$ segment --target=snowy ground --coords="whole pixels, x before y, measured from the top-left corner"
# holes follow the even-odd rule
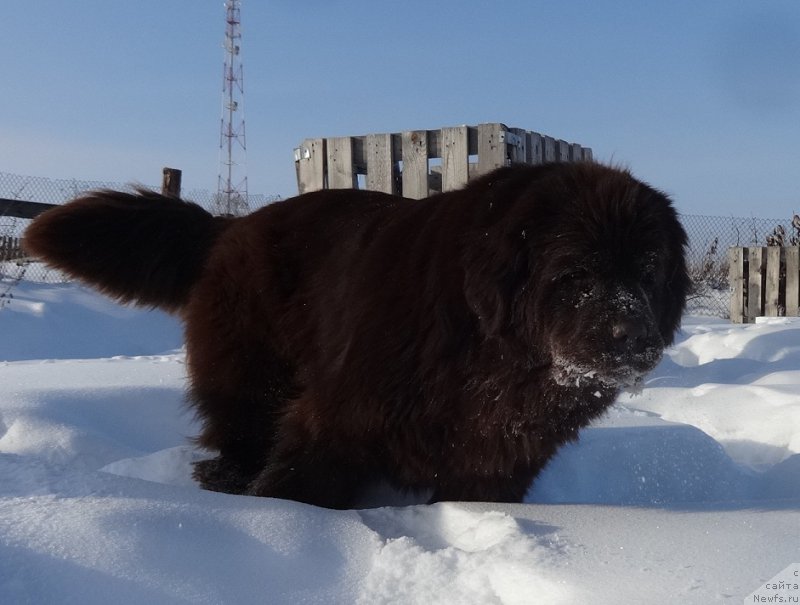
[[[21,283],[0,316],[0,603],[309,603],[342,604],[421,603],[509,604],[740,603],[754,590],[768,596],[767,581],[789,566],[800,564],[800,323],[782,319],[748,327],[693,317],[686,318],[680,338],[638,396],[625,395],[604,420],[583,432],[580,443],[563,449],[520,505],[450,503],[334,512],[292,502],[203,492],[190,481],[190,462],[199,455],[186,442],[197,430],[183,403],[184,366],[179,325],[163,315],[120,308],[76,286]]]

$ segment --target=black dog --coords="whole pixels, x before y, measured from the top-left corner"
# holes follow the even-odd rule
[[[195,476],[207,489],[293,499],[329,507],[351,507],[364,487],[381,478],[401,489],[432,490],[432,500],[521,501],[531,482],[555,451],[612,403],[622,387],[633,385],[658,362],[679,323],[689,282],[684,259],[686,236],[667,197],[622,171],[591,162],[502,168],[459,190],[415,201],[367,191],[325,190],[276,203],[241,219],[214,218],[196,205],[144,191],[134,195],[105,191],[93,193],[39,216],[27,231],[24,245],[36,256],[120,300],[175,311],[185,322],[192,401],[205,426],[197,442],[220,455],[196,466]]]

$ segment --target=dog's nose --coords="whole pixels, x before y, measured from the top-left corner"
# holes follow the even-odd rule
[[[632,352],[638,352],[643,351],[648,333],[648,329],[644,322],[626,318],[618,320],[611,326],[611,334],[614,345],[619,351]]]

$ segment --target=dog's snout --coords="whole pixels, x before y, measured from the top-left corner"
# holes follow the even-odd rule
[[[635,352],[639,352],[644,349],[649,332],[645,323],[634,319],[626,318],[614,322],[611,327],[611,334],[612,340],[616,348],[621,351]]]

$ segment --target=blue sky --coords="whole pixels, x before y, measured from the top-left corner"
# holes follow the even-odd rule
[[[500,121],[592,147],[596,158],[629,166],[637,176],[672,194],[681,213],[785,218],[800,210],[800,1],[561,1],[514,0],[490,2],[467,1],[243,0],[243,56],[250,193],[295,194],[293,150],[305,137],[352,135]],[[0,171],[37,176],[159,184],[162,165],[184,169],[184,188],[217,188],[224,26],[223,0],[139,0],[135,2],[31,0],[5,3],[0,11],[0,53],[3,77],[0,98]]]

